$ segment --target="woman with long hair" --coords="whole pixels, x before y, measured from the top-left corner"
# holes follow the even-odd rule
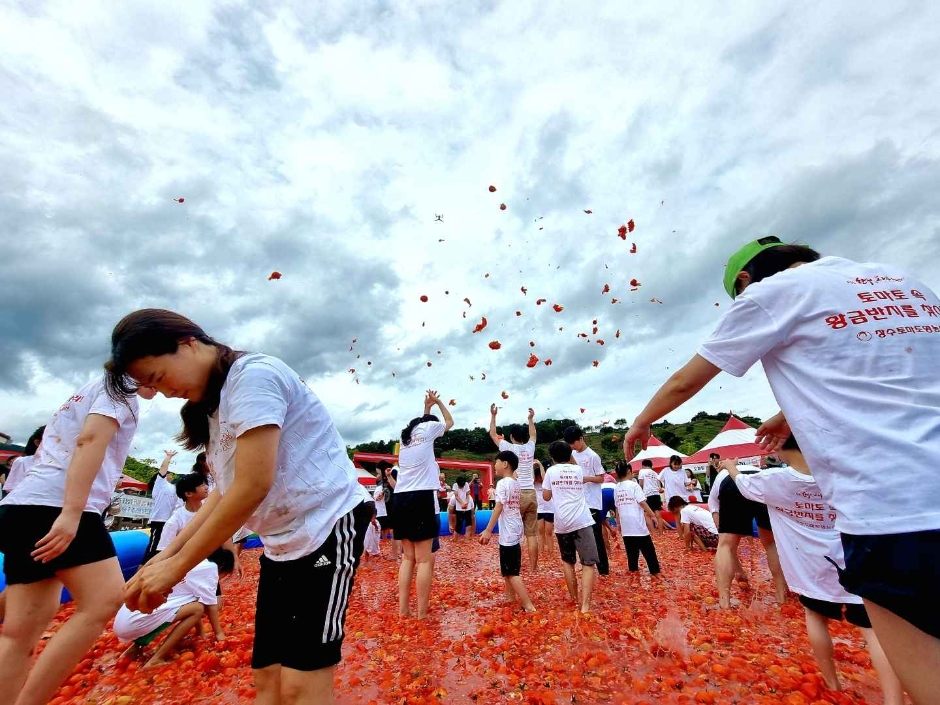
[[[259,577],[252,663],[260,702],[333,702],[333,673],[340,660],[348,600],[369,517],[346,446],[326,408],[294,370],[277,358],[261,354],[240,352],[211,338],[201,327],[178,313],[147,308],[124,317],[113,330],[111,360],[106,364],[108,388],[118,398],[141,386],[152,386],[165,396],[187,399],[181,411],[183,427],[178,439],[187,450],[205,449],[218,485],[186,527],[126,585],[125,600],[129,609],[147,613],[166,601],[169,592],[194,567],[232,537],[244,523],[265,542]]]
[[[439,467],[435,459],[434,441],[453,426],[455,421],[435,390],[428,390],[424,402],[424,414],[411,420],[401,433],[401,448],[399,454],[399,468],[392,511],[395,538],[402,542],[403,556],[399,572],[399,612],[401,616],[411,616],[409,601],[412,580],[416,583],[417,601],[416,617],[421,620],[427,615],[433,570],[432,557],[432,544],[440,530],[438,514]],[[438,407],[443,417],[443,422],[430,412],[434,405]]]

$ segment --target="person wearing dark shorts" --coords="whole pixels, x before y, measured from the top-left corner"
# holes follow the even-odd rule
[[[456,533],[461,534],[467,533],[467,534],[472,536],[474,532],[473,518],[474,514],[473,510],[458,510],[455,512],[456,518]]]
[[[751,466],[737,466],[732,458],[720,462],[720,470],[708,499],[708,508],[712,513],[718,528],[719,537],[715,560],[716,581],[719,594],[719,606],[730,609],[732,581],[736,579],[741,583],[746,583],[748,578],[738,556],[741,538],[753,536],[756,523],[758,537],[766,552],[768,566],[775,584],[775,596],[778,604],[784,604],[788,589],[782,572],[766,505],[745,498],[729,474],[729,468],[735,468],[743,475],[759,472]]]

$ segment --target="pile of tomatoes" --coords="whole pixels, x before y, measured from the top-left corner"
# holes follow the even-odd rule
[[[469,538],[445,539],[437,560],[429,619],[422,621],[398,618],[397,562],[387,558],[391,547],[383,541],[383,557],[365,557],[357,575],[347,618],[343,663],[336,670],[336,694],[339,703],[535,703],[726,703],[812,705],[878,702],[878,684],[859,631],[845,624],[831,624],[844,691],[836,693],[825,688],[806,639],[802,608],[794,599],[781,608],[773,602],[772,587],[760,547],[743,541],[742,560],[751,577],[749,587],[734,587],[735,610],[717,610],[711,553],[682,549],[673,533],[655,539],[664,574],[652,578],[641,563],[641,573],[629,574],[622,545],[611,543],[611,576],[598,579],[592,615],[579,615],[565,589],[557,549],[541,559],[538,572],[522,574],[539,612],[529,616],[507,601],[499,573],[496,545],[484,547]],[[226,640],[188,636],[168,665],[143,670],[146,654],[134,661],[120,657],[126,646],[106,631],[59,691],[52,704],[245,703],[255,700],[250,661],[259,552],[242,554],[248,572],[243,582],[224,582],[223,624]],[[69,604],[59,612],[53,631],[73,612]]]

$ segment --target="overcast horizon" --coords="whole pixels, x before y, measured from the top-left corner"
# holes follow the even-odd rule
[[[694,4],[670,13],[659,3],[600,3],[581,8],[560,3],[488,2],[417,6],[382,2],[311,4],[49,2],[0,6],[0,154],[7,182],[0,196],[2,332],[0,347],[0,429],[21,443],[81,385],[101,373],[114,323],[137,307],[162,307],[186,314],[222,343],[283,358],[322,397],[348,445],[392,438],[422,407],[424,389],[437,388],[461,427],[487,426],[490,402],[500,403],[500,423],[522,423],[530,405],[540,419],[570,417],[587,426],[623,417],[630,423],[660,385],[693,355],[731,303],[721,284],[726,258],[746,241],[769,234],[809,244],[825,255],[896,264],[940,290],[940,105],[940,6],[922,1],[864,8],[848,3]],[[667,418],[682,422],[701,410],[767,417],[778,411],[759,364],[740,380],[725,374]],[[131,455],[159,460],[179,428],[179,400],[145,401]]]

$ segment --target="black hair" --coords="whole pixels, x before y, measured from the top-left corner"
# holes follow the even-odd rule
[[[682,508],[688,505],[688,503],[682,496],[675,495],[669,499],[668,506],[669,511],[675,513]]]
[[[552,459],[557,463],[566,463],[570,461],[572,452],[570,445],[565,441],[558,440],[552,443],[549,447],[549,453]]]
[[[682,462],[682,458],[680,456],[676,455],[671,455],[669,461],[670,466],[672,466],[672,464],[678,462],[681,466]]]
[[[456,478],[456,483],[458,487],[462,488],[467,484],[467,480],[465,476],[461,475]]]
[[[709,454],[709,459],[719,459],[720,461],[720,455],[717,453],[713,452]]]
[[[137,360],[147,357],[173,354],[178,350],[180,343],[193,339],[216,348],[218,353],[201,400],[186,402],[180,411],[183,427],[176,439],[188,450],[195,450],[206,445],[209,439],[209,418],[218,409],[221,391],[232,365],[243,353],[216,341],[191,320],[177,313],[163,309],[142,309],[127,315],[114,327],[111,340],[111,358],[105,365],[106,374],[105,378],[107,394],[116,402],[127,404],[127,397],[136,394],[139,386],[128,374],[128,367]]]
[[[426,414],[422,416],[414,418],[409,422],[408,426],[401,431],[401,440],[403,445],[410,445],[412,437],[412,433],[415,427],[422,423],[434,421],[435,422],[439,421],[439,418],[433,414]]]
[[[629,462],[623,460],[619,460],[615,466],[615,473],[617,477],[622,479],[626,477],[628,473],[632,472],[632,467]]]
[[[512,451],[501,451],[496,455],[496,460],[507,462],[513,471],[517,471],[519,464],[519,460],[517,455]]]
[[[517,424],[512,424],[509,429],[509,434],[511,439],[514,438],[521,444],[527,443],[530,439],[529,429],[527,425]]]
[[[543,474],[538,465],[533,464],[533,475],[536,480],[541,480]]]
[[[206,478],[202,475],[198,473],[191,473],[180,476],[177,480],[175,484],[176,495],[185,502],[187,493],[193,493],[202,485],[207,484]]]
[[[653,468],[653,464],[651,459],[646,459],[642,460],[641,465],[643,467],[649,468]]]
[[[800,449],[795,436],[791,433],[789,437],[784,442],[781,447],[782,450],[795,450],[799,451]]]
[[[46,426],[44,425],[34,431],[27,441],[23,455],[26,456],[31,456],[35,454],[38,448],[41,443]]]
[[[199,474],[206,478],[210,476],[206,453],[201,451],[196,457],[194,464],[193,464],[191,472]]]
[[[565,442],[570,445],[583,438],[583,431],[577,426],[567,426],[563,432],[563,437]]]
[[[769,248],[760,252],[748,262],[742,270],[750,275],[751,283],[757,283],[768,277],[783,271],[800,262],[813,262],[818,260],[821,256],[818,252],[805,245],[789,244]],[[736,279],[735,286],[736,293],[740,293],[740,285]]]
[[[216,564],[220,573],[231,573],[234,569],[234,553],[228,549],[221,547],[207,557],[208,560]]]

